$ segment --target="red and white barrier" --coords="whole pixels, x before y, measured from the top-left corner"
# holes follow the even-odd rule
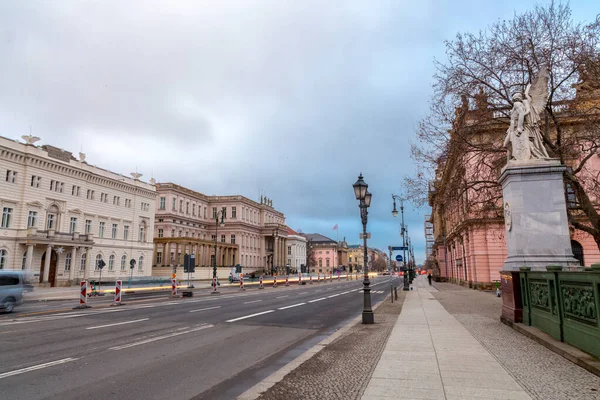
[[[123,305],[125,304],[121,302],[122,286],[122,281],[118,279],[115,283],[115,291],[114,300],[111,306],[118,306]]]
[[[90,308],[92,307],[87,304],[88,297],[87,288],[87,281],[81,281],[80,284],[80,292],[79,305],[75,307],[73,308],[75,309],[79,309]]]
[[[309,275],[309,284],[313,284],[313,282],[312,275]]]
[[[240,274],[240,289],[241,291],[245,291],[244,285],[244,281],[243,274]]]
[[[259,281],[259,289],[264,289],[263,282],[263,277],[261,274]]]
[[[302,276],[300,272],[298,275],[298,280],[299,286],[302,282]]]
[[[289,286],[289,277],[290,276],[286,275],[285,286]]]
[[[217,278],[215,276],[212,281],[211,285],[213,288],[211,294],[219,294],[219,291],[217,290],[218,284]]]
[[[176,279],[172,279],[171,281],[172,297],[176,297],[177,295],[177,281]]]
[[[273,278],[273,287],[276,288],[277,286],[277,279],[275,275]]]

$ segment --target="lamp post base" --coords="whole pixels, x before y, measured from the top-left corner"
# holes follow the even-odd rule
[[[374,315],[373,311],[363,311],[362,316],[362,324],[374,324]]]

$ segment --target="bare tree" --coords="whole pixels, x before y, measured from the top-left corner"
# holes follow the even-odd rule
[[[314,249],[313,248],[312,242],[310,239],[307,244],[306,250],[307,254],[306,255],[306,259],[308,271],[309,272],[314,268],[315,268],[317,263],[316,260],[316,254]]]
[[[447,214],[485,220],[501,217],[501,188],[498,183],[500,169],[507,163],[502,139],[508,127],[513,94],[518,91],[522,93],[544,64],[550,69],[549,97],[541,123],[543,139],[551,157],[556,158],[569,167],[565,175],[570,225],[591,235],[600,249],[600,220],[597,201],[600,197],[599,170],[593,167],[591,160],[600,154],[600,19],[586,24],[573,22],[568,4],[552,2],[521,14],[515,14],[512,20],[499,21],[477,34],[459,33],[454,40],[446,42],[446,61],[435,61],[436,72],[429,114],[419,123],[411,150],[420,172],[406,179],[409,199],[418,204],[425,204],[428,192],[434,192]],[[436,180],[439,185],[429,187]]]

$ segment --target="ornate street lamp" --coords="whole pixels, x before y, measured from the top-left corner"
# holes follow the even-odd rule
[[[271,260],[271,271],[273,276],[275,276],[275,272],[276,266],[275,267],[276,257],[276,240],[278,237],[278,230],[274,230],[273,233],[272,238],[273,236],[273,252]]]
[[[399,196],[392,194],[393,202],[393,207],[392,214],[395,218],[398,214],[396,207],[396,200],[400,201],[400,209],[402,218],[401,227],[401,234],[403,246],[403,265],[402,270],[404,275],[403,278],[403,290],[408,292],[409,288],[409,281],[407,265],[406,260],[406,228],[404,222],[404,214],[403,199]]]
[[[215,218],[215,239],[214,250],[213,271],[213,279],[217,278],[217,245],[218,231],[218,227],[224,227],[224,215],[223,210],[221,210],[216,213]],[[220,223],[219,220],[219,216],[220,218]]]
[[[368,207],[370,206],[372,195],[368,191],[368,185],[364,182],[362,172],[358,178],[357,182],[353,186],[356,198],[359,202],[359,206],[363,228],[364,252],[364,275],[363,282],[364,304],[362,316],[362,324],[374,324],[374,316],[371,304],[370,283],[368,273],[368,266],[367,261],[368,257],[367,250],[367,233],[368,211]]]

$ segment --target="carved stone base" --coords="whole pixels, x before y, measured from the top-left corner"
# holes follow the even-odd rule
[[[506,319],[510,321],[519,323],[523,321],[523,313],[521,291],[519,279],[519,272],[503,271],[500,272],[501,278],[502,304],[502,318]]]

